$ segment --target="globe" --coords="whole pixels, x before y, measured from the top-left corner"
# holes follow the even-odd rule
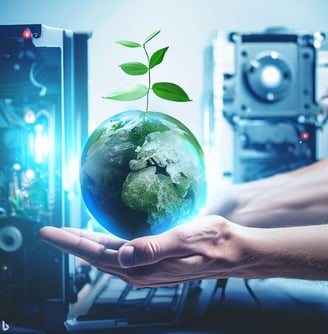
[[[81,190],[85,204],[93,218],[111,233],[119,237],[128,239],[161,233],[186,222],[199,214],[205,203],[206,197],[206,183],[204,157],[201,146],[190,130],[180,121],[164,113],[134,110],[119,113],[101,123],[88,138],[82,152],[80,176]]]

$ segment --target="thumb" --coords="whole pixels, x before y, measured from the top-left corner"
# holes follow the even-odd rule
[[[155,236],[150,236],[138,238],[126,243],[120,247],[118,254],[118,260],[122,267],[133,267],[153,264],[170,257],[179,257],[188,255],[190,252],[186,246],[182,242],[177,229],[174,229]]]

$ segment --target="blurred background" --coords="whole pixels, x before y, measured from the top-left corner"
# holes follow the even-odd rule
[[[93,326],[106,329],[110,322],[91,323],[89,312],[95,296],[107,283],[107,277],[88,265],[39,242],[36,237],[40,227],[46,225],[90,228],[90,219],[81,200],[78,173],[82,147],[91,131],[101,122],[119,112],[131,109],[145,109],[146,101],[118,102],[101,98],[130,83],[145,83],[147,77],[132,77],[124,74],[118,65],[130,61],[146,61],[142,49],[128,49],[116,44],[116,40],[130,40],[142,43],[146,36],[160,28],[160,35],[149,42],[149,53],[169,45],[164,62],[152,70],[152,81],[171,81],[184,88],[193,102],[181,103],[164,101],[151,94],[150,110],[166,113],[182,121],[195,135],[203,146],[208,161],[209,177],[220,177],[229,183],[244,182],[298,168],[328,156],[327,110],[320,107],[320,99],[328,88],[328,6],[326,0],[225,1],[209,0],[169,0],[161,1],[139,0],[73,0],[41,1],[0,0],[0,320],[4,329],[8,325],[27,334],[26,328],[34,328],[33,333],[66,333],[64,325],[73,332],[80,328],[75,316],[81,314],[87,331]],[[294,312],[298,330],[310,331],[300,319],[305,308],[320,330],[327,322],[327,306],[324,302],[328,283],[279,280],[251,280],[265,307],[283,312],[286,308]],[[240,307],[240,318],[249,326],[248,311],[258,309],[259,303],[247,280],[228,279],[211,282],[194,282],[192,287],[197,291],[196,303],[201,306],[212,297],[221,303],[224,299],[232,308],[219,303],[222,314],[228,310],[227,322],[234,318],[234,306]],[[186,286],[180,286],[174,293],[176,300],[186,292]]]
[[[328,25],[325,10],[327,6],[323,0],[302,1],[264,1],[260,4],[256,1],[224,1],[207,0],[203,1],[171,0],[161,2],[124,0],[87,0],[80,2],[76,0],[51,2],[33,0],[26,2],[1,0],[0,23],[5,24],[41,23],[49,26],[62,28],[80,32],[91,32],[92,36],[89,41],[88,63],[89,89],[89,116],[88,127],[90,132],[101,122],[119,111],[145,108],[145,99],[129,102],[120,102],[102,99],[109,93],[128,84],[138,83],[147,79],[143,77],[131,77],[122,72],[118,65],[128,61],[144,61],[143,49],[127,49],[115,43],[118,39],[126,39],[140,42],[153,31],[161,29],[160,35],[149,43],[149,53],[165,46],[170,46],[164,62],[152,71],[152,81],[168,81],[176,83],[183,87],[193,101],[188,103],[179,103],[164,101],[152,95],[150,101],[150,109],[167,113],[183,121],[198,138],[207,152],[215,141],[215,154],[209,154],[215,163],[215,168],[221,168],[223,174],[231,174],[234,162],[231,153],[232,147],[237,145],[228,129],[222,129],[222,123],[216,130],[216,138],[210,138],[210,117],[205,114],[211,111],[213,88],[213,57],[209,54],[219,31],[224,34],[235,31],[242,33],[255,32],[260,33],[269,28],[281,27],[304,33],[313,33],[317,31],[326,31]],[[318,150],[321,157],[327,155],[327,141],[323,138]],[[222,58],[223,50],[218,50],[214,63]],[[321,95],[325,82],[313,93]],[[229,56],[231,62],[237,61],[230,52]],[[244,179],[236,176],[235,181]]]
[[[134,108],[144,108],[145,100],[127,103],[104,100],[101,97],[131,81],[131,77],[124,74],[118,66],[123,62],[137,59],[141,61],[143,57],[142,50],[130,50],[115,44],[116,40],[124,39],[143,41],[146,36],[157,29],[161,29],[161,34],[149,44],[149,48],[154,50],[166,46],[170,47],[164,63],[153,70],[153,80],[171,81],[181,85],[194,102],[181,104],[163,101],[151,96],[150,107],[154,110],[168,113],[184,121],[189,128],[201,139],[202,133],[202,115],[204,91],[204,54],[207,47],[212,43],[212,39],[217,30],[246,32],[251,31],[259,31],[272,26],[279,26],[311,32],[328,30],[326,11],[327,5],[324,0],[305,1],[307,0],[271,1],[265,0],[260,3],[255,0],[242,1],[234,0],[228,1],[206,0],[202,1],[190,0],[169,0],[163,1],[135,0],[59,0],[55,2],[36,0],[25,1],[13,0],[1,0],[0,24],[17,24],[38,23],[78,31],[92,31],[92,37],[89,42],[90,129],[94,128],[101,121],[119,111]]]

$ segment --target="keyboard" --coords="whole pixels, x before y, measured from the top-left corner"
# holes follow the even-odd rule
[[[127,322],[131,325],[136,325],[146,323],[162,323],[173,322],[177,316],[178,310],[186,293],[187,284],[182,284],[171,287],[149,288],[137,288],[126,283],[120,279],[114,276],[110,276],[108,280],[95,299],[87,314],[81,315],[76,320],[81,321],[108,319],[116,319],[116,323],[122,321],[122,323]]]

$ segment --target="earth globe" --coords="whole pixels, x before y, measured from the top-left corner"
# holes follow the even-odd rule
[[[128,240],[133,238],[161,233],[190,220],[200,213],[205,204],[206,198],[206,183],[204,157],[201,146],[190,130],[180,121],[164,113],[135,110],[129,110],[117,114],[101,123],[88,138],[82,152],[80,172],[80,180],[82,196],[91,216],[112,234]]]

